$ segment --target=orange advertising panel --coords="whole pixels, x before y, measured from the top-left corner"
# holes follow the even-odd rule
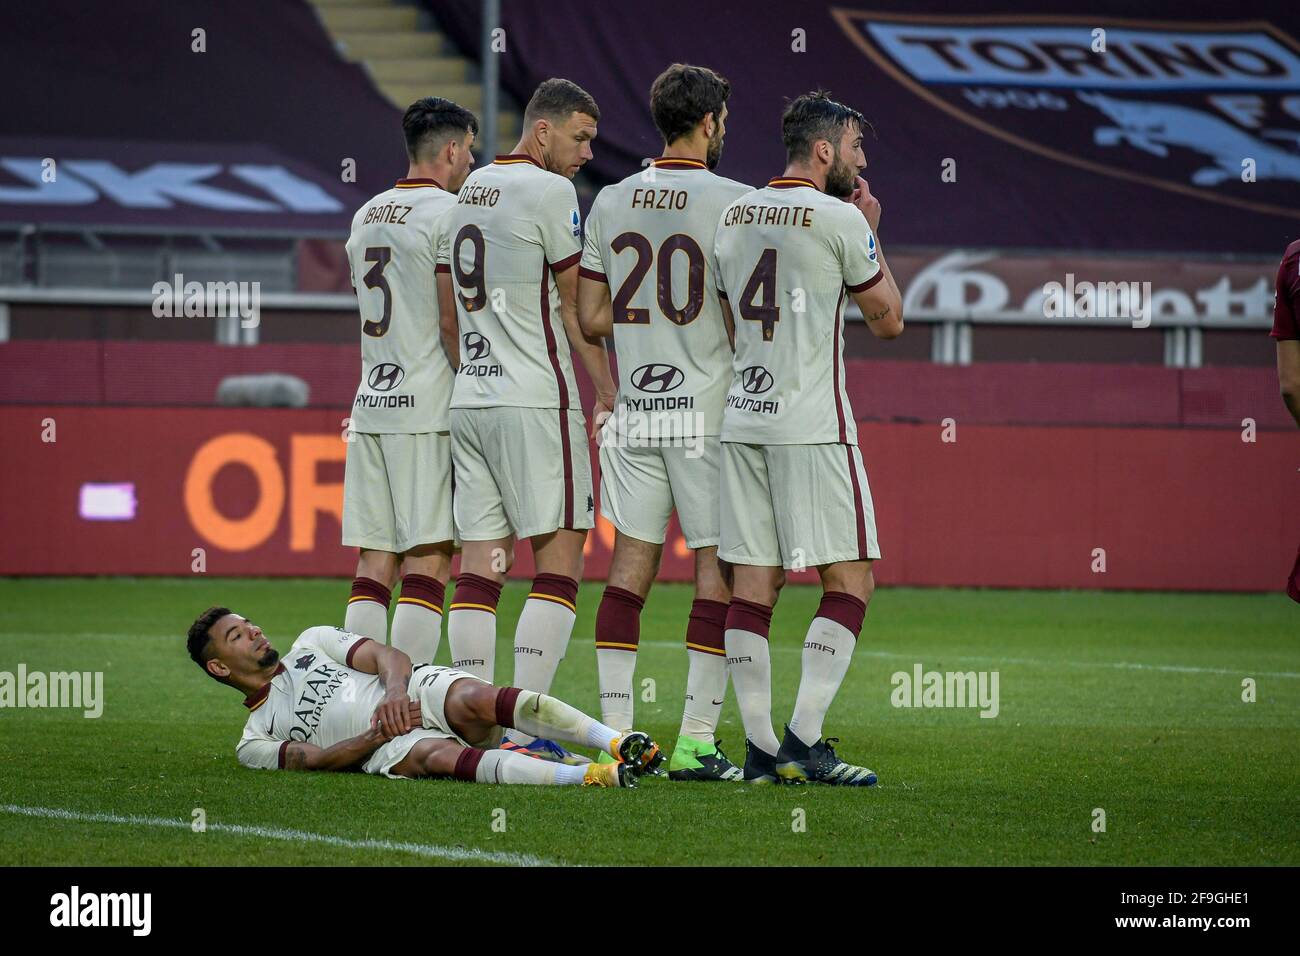
[[[1300,479],[1300,434],[1250,429],[1085,428],[945,425],[861,423],[860,438],[875,506],[883,557],[876,570],[881,584],[1271,591],[1284,588],[1300,535],[1300,513],[1293,507]],[[340,411],[0,406],[0,436],[8,453],[0,478],[0,575],[105,574],[256,576],[352,575],[356,552],[341,545],[342,478],[348,445]],[[613,529],[602,518],[587,541],[586,577],[603,579],[613,544]],[[674,521],[665,547],[662,579],[690,580],[693,562]],[[522,547],[513,574],[532,575],[531,556]],[[792,580],[816,580],[807,570]]]

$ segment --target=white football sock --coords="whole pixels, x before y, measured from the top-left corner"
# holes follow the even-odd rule
[[[633,685],[639,639],[639,617],[644,604],[643,598],[633,592],[612,585],[605,588],[596,616],[595,637],[601,712],[603,722],[624,732],[632,729],[634,709]]]
[[[727,677],[725,655],[688,649],[688,668],[686,698],[679,734],[709,743],[713,742],[725,694]]]
[[[634,710],[632,692],[637,653],[633,650],[616,650],[596,648],[599,679],[601,716],[604,722],[624,732],[631,730]]]
[[[570,766],[537,759],[523,754],[499,750],[489,750],[483,752],[475,771],[475,782],[486,783],[540,785],[582,785],[586,768],[580,766]]]
[[[391,646],[406,653],[414,665],[432,663],[438,648],[441,628],[444,590],[441,583],[427,576],[408,573],[403,579],[401,595],[393,615],[391,630]]]
[[[733,598],[728,613],[724,640],[728,672],[735,690],[747,739],[759,749],[773,756],[779,751],[779,742],[771,726],[771,667],[767,635],[772,609],[740,598]]]
[[[680,730],[680,734],[708,743],[713,743],[726,688],[727,675],[726,668],[725,632],[728,603],[696,597],[692,605],[686,635],[688,655],[688,672],[686,698]]]
[[[864,600],[852,594],[836,591],[826,591],[807,633],[802,652],[802,675],[794,712],[788,725],[791,732],[807,746],[815,745],[821,737],[824,719],[848,669],[858,634],[861,630],[867,606]]]
[[[809,746],[816,744],[821,738],[825,716],[848,670],[856,641],[855,635],[841,624],[823,617],[815,617],[811,623],[803,646],[801,679],[795,707],[788,726],[802,742]]]
[[[617,757],[616,744],[621,735],[618,730],[598,721],[556,698],[526,690],[520,690],[513,709],[513,727],[528,736],[564,741],[596,748]]]
[[[463,573],[457,579],[456,588],[448,609],[447,629],[453,668],[465,671],[490,683],[493,681],[496,637],[496,608],[501,588],[495,581],[473,574]]]
[[[392,592],[378,582],[368,578],[359,577],[353,580],[351,596],[345,612],[344,630],[369,638],[380,644],[387,644],[388,612]]]
[[[575,603],[578,583],[562,575],[540,574],[534,578],[533,586],[519,618],[515,634],[514,651],[515,658],[513,686],[545,694],[549,691],[559,664],[565,655],[576,617]],[[520,728],[505,735],[513,742],[524,745],[532,741],[527,732]]]

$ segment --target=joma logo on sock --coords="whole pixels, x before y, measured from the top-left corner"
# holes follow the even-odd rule
[[[836,652],[835,649],[829,646],[815,642],[806,641],[803,646],[807,649],[812,649],[827,652],[834,656]]]
[[[951,672],[923,671],[922,664],[916,663],[911,674],[904,671],[895,672],[890,678],[894,688],[891,694],[891,704],[897,708],[942,708],[980,708],[980,718],[995,718],[999,711],[999,672]]]
[[[630,694],[619,692],[602,692],[600,695],[600,699],[630,699]]]
[[[726,659],[726,664],[752,663],[754,659],[750,656],[743,656],[741,657],[730,657]]]
[[[51,907],[50,924],[55,927],[131,927],[134,936],[148,936],[151,930],[151,893],[80,893],[78,886],[73,885],[69,893],[56,893],[50,899]]]
[[[454,668],[462,668],[468,666],[485,666],[485,659],[464,659],[451,662]]]
[[[539,656],[543,656],[543,652],[540,648],[522,647],[515,647],[515,654],[534,654]]]

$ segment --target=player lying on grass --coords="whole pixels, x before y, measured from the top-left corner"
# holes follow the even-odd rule
[[[631,787],[642,773],[655,771],[664,759],[655,742],[642,732],[620,733],[553,697],[513,687],[499,688],[462,671],[426,663],[414,668],[404,652],[334,627],[312,627],[303,632],[282,659],[258,626],[224,607],[211,607],[189,629],[187,647],[192,659],[211,677],[244,693],[250,714],[236,752],[240,763],[251,768],[340,771],[357,770],[394,777],[449,777],[470,782]],[[571,766],[497,749],[505,728],[597,748],[617,759],[618,763]]]

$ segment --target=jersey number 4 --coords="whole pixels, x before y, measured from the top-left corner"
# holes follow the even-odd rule
[[[777,249],[768,248],[763,251],[739,299],[739,311],[742,319],[761,322],[762,340],[768,342],[772,341],[776,325],[780,318],[780,310],[777,304],[776,283]],[[756,305],[754,300],[761,296],[761,301]]]
[[[705,262],[703,253],[695,239],[685,234],[675,234],[664,240],[659,249],[657,261],[656,299],[662,314],[680,327],[697,319],[704,305],[704,282]],[[638,233],[626,232],[615,238],[610,246],[615,255],[632,248],[638,257],[631,271],[614,296],[612,304],[613,322],[617,324],[649,324],[650,318],[649,309],[632,307],[630,303],[656,258],[650,240]],[[680,309],[675,303],[672,285],[672,265],[674,253],[685,253],[688,266],[686,303]]]
[[[368,247],[365,251],[365,261],[374,263],[362,279],[367,288],[381,290],[383,298],[382,315],[380,322],[366,321],[363,325],[363,334],[373,337],[381,337],[385,335],[390,325],[392,316],[392,298],[391,289],[382,272],[391,261],[391,247]]]

